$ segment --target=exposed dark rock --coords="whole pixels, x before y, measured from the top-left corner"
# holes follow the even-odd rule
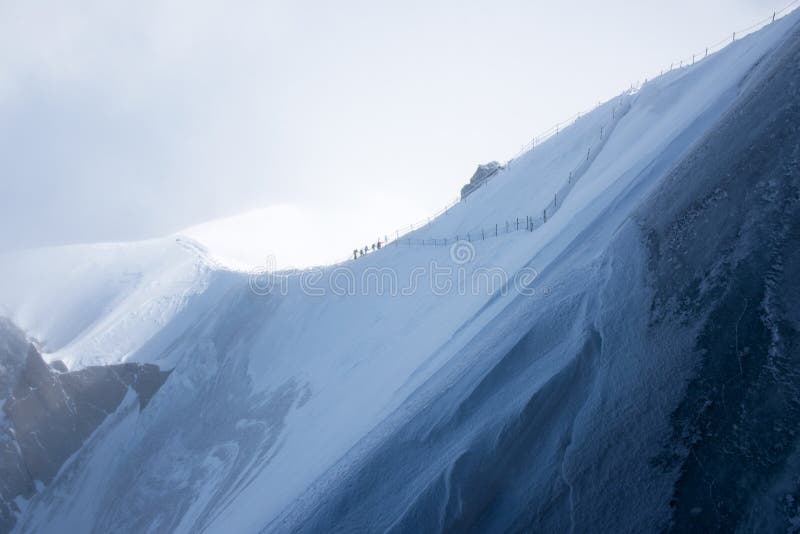
[[[783,60],[742,102],[673,174],[649,209],[651,266],[660,283],[656,308],[674,304],[677,315],[701,324],[694,351],[700,356],[698,368],[672,418],[673,437],[658,461],[667,468],[679,467],[680,474],[671,503],[670,532],[797,532],[800,511],[795,503],[800,497],[798,462],[800,415],[800,283],[797,278],[800,257],[800,40],[796,36],[782,52]],[[671,213],[673,217],[656,220],[661,213]]]
[[[4,317],[0,317],[0,402],[8,397],[24,365],[28,342],[24,334],[10,321]]]
[[[0,394],[3,400],[0,422],[0,532],[8,532],[13,526],[19,511],[15,498],[28,498],[36,492],[36,481],[49,484],[67,459],[76,452],[106,418],[118,408],[130,389],[138,395],[140,410],[144,408],[169,375],[154,365],[130,363],[115,365],[91,367],[69,373],[63,362],[57,362],[51,367],[43,359],[40,353],[10,321],[0,318]]]

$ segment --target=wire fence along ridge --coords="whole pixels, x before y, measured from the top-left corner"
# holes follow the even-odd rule
[[[493,227],[472,229],[463,235],[439,238],[412,238],[403,236],[409,233],[423,228],[461,202],[465,202],[466,198],[457,197],[440,210],[417,222],[398,229],[384,236],[383,244],[411,246],[446,246],[460,239],[471,241],[481,240],[518,231],[532,231],[545,223],[558,209],[579,178],[594,159],[591,145],[588,149],[586,160],[570,174],[566,183],[558,190],[553,199],[544,209],[541,215],[527,215],[497,224]],[[794,0],[781,9],[773,11],[771,15],[743,29],[732,32],[731,36],[709,46],[702,51],[671,64],[668,69],[661,69],[659,75],[645,78],[643,83],[638,80],[616,98],[622,99],[633,95],[650,80],[678,68],[690,67],[702,61],[738,39],[753,33],[785,17],[799,4],[800,0]],[[520,149],[518,153],[505,163],[504,168],[510,168],[519,157],[576,123],[580,118],[591,113],[600,107],[601,103],[586,111],[579,112],[571,117],[552,126],[534,137]],[[619,118],[615,118],[604,134],[601,126],[600,145],[593,148],[596,156]],[[502,170],[487,177],[473,192],[485,186],[494,178],[503,174]],[[627,102],[621,117],[630,107],[630,102]]]
[[[692,66],[714,54],[739,39],[756,32],[788,15],[792,10],[800,4],[800,0],[793,0],[782,8],[772,12],[772,14],[745,28],[733,32],[727,37],[692,54],[670,64],[668,68],[663,68],[651,76],[645,77],[643,83],[638,80],[631,86],[635,88],[640,87],[649,80],[674,70]]]
[[[533,149],[555,135],[572,125],[581,117],[589,114],[601,105],[597,105],[589,111],[579,113],[567,120],[560,122],[536,137],[522,148],[519,153],[506,162],[501,169],[496,170],[486,177],[470,194],[489,184],[495,177],[502,175],[502,171],[510,167],[512,163],[523,154]],[[452,208],[462,202],[466,202],[466,198],[457,197],[440,210],[417,222],[400,228],[389,234],[384,235],[383,243],[388,244],[401,240],[408,242],[408,238],[403,238],[406,234],[424,228],[441,215],[447,214]],[[622,99],[632,94],[632,90],[627,90],[615,98]],[[612,113],[616,112],[619,108],[616,104]],[[601,127],[601,136],[604,127]],[[557,195],[558,199],[564,197]],[[610,129],[605,131],[610,134]],[[445,237],[438,240],[443,241]]]
[[[465,233],[447,237],[416,238],[406,237],[394,240],[393,245],[398,246],[419,247],[434,246],[447,246],[461,240],[471,241],[480,241],[519,231],[532,231],[544,225],[559,209],[579,180],[586,172],[603,148],[618,123],[630,109],[632,101],[630,93],[620,98],[613,108],[610,121],[600,126],[595,143],[588,146],[585,159],[569,173],[563,185],[557,190],[552,199],[542,210],[541,214],[529,214],[521,216],[516,216],[509,220],[505,220],[490,227],[479,227],[469,230]]]

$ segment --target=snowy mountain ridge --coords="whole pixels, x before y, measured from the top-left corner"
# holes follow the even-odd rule
[[[172,373],[144,410],[122,404],[20,513],[17,531],[256,531],[587,530],[641,531],[700,521],[706,527],[755,524],[745,515],[757,505],[725,496],[739,515],[712,512],[697,491],[697,474],[679,437],[665,454],[683,409],[705,396],[697,376],[708,318],[727,311],[723,277],[740,236],[758,235],[759,224],[791,226],[792,189],[773,176],[744,175],[729,149],[762,145],[764,139],[782,139],[770,161],[783,164],[792,180],[797,86],[798,17],[795,13],[692,67],[674,71],[643,86],[618,115],[613,100],[519,158],[445,214],[408,236],[419,240],[466,234],[510,217],[543,213],[577,167],[583,172],[546,223],[536,229],[469,243],[463,258],[450,247],[403,247],[401,241],[352,262],[283,276],[273,291],[253,291],[250,275],[211,266],[194,247],[173,238],[129,245],[68,247],[6,255],[0,263],[1,303],[14,321],[42,343],[49,359],[63,359],[71,369],[120,362],[155,363]],[[730,259],[711,268],[694,240],[719,235],[718,257]],[[459,291],[459,278],[484,281],[485,272],[500,273],[501,288]],[[770,253],[788,266],[794,260],[781,241],[770,244]],[[433,282],[438,268],[448,268],[450,287]],[[750,258],[761,240],[753,238],[737,257]],[[762,205],[758,198],[775,198],[774,188],[786,204]],[[737,311],[759,336],[758,318]],[[397,285],[397,291],[380,290],[379,280]],[[713,291],[693,279],[701,274]],[[717,446],[709,437],[697,447]],[[773,354],[791,353],[774,344]],[[775,510],[768,521],[785,519]]]

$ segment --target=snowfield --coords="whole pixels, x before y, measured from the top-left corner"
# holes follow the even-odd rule
[[[0,263],[0,292],[3,296],[2,307],[13,321],[41,343],[51,360],[61,359],[71,368],[136,360],[135,353],[152,337],[163,330],[182,309],[190,298],[206,292],[213,267],[194,242],[172,238],[145,242],[98,244],[59,247],[3,254]]]
[[[516,160],[459,204],[407,238],[426,239],[471,235],[458,254],[450,247],[405,246],[402,239],[360,259],[322,268],[256,277],[216,266],[201,244],[182,236],[129,244],[97,244],[24,251],[0,257],[0,309],[39,342],[48,360],[63,360],[70,369],[130,361],[157,364],[173,373],[144,411],[128,398],[61,470],[55,481],[27,502],[16,527],[21,532],[219,532],[504,530],[641,532],[682,523],[669,503],[687,472],[679,460],[658,462],[674,433],[672,415],[692,391],[692,379],[700,364],[696,344],[711,311],[678,313],[661,282],[655,230],[678,210],[692,181],[669,180],[739,108],[760,95],[798,42],[798,14],[794,13],[693,66],[671,72],[610,101]],[[543,213],[575,168],[581,170],[570,192],[540,228],[479,240],[477,230]],[[646,211],[667,194],[676,201],[663,205],[664,220]],[[691,177],[699,183],[722,178],[710,171]],[[684,458],[686,447],[675,445],[674,458]]]

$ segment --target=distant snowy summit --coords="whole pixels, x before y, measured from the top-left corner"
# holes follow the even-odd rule
[[[487,180],[505,168],[498,161],[493,161],[485,164],[479,165],[477,169],[469,181],[461,190],[461,200],[466,199],[470,194],[481,186]]]

